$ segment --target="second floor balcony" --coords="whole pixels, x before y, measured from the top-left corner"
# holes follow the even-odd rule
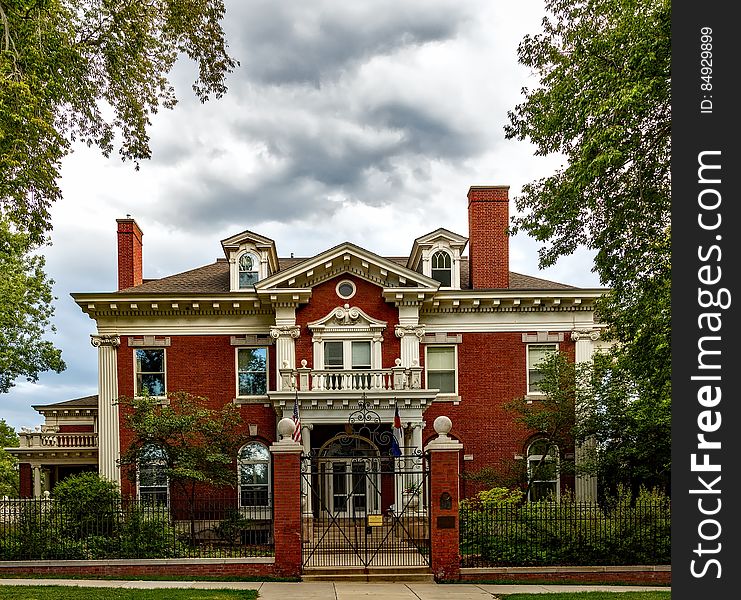
[[[402,367],[398,358],[396,367],[382,369],[314,369],[307,367],[307,361],[303,359],[301,367],[294,369],[286,368],[280,369],[281,387],[283,391],[291,390],[319,392],[344,392],[353,391],[376,392],[408,390],[418,390],[422,388],[422,368],[418,366]]]
[[[19,434],[19,448],[28,450],[63,449],[92,449],[98,447],[98,434],[94,432],[59,432],[51,430],[39,431],[21,431]]]

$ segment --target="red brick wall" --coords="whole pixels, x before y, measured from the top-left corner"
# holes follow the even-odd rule
[[[69,424],[71,425],[59,425],[59,433],[80,433],[93,432],[94,430],[93,425],[75,425]]]
[[[460,575],[459,530],[459,452],[451,451],[432,451],[430,461],[430,517],[431,567],[436,580],[441,581],[457,580]],[[451,498],[450,508],[442,508],[441,503],[442,494],[449,494]],[[440,518],[447,519],[452,519],[453,528],[441,527]]]
[[[302,561],[301,528],[301,491],[300,452],[278,452],[273,454],[273,467],[274,489],[281,491],[273,496],[273,527],[276,562],[275,566],[276,574],[289,577],[299,576],[301,572]]]
[[[118,227],[117,234],[118,256],[118,290],[142,284],[143,275],[142,258],[143,233],[133,219],[117,219]]]
[[[528,568],[528,572],[518,572],[517,568],[497,569],[477,569],[473,572],[464,571],[461,575],[461,581],[480,581],[510,583],[514,582],[550,584],[565,584],[569,583],[578,584],[655,585],[667,586],[671,584],[671,570],[655,570],[649,567],[645,570],[639,570],[632,566],[620,571],[621,567],[610,567],[610,572],[598,567],[585,567],[583,571],[579,571],[571,567],[563,567],[537,572],[537,568]]]
[[[33,495],[33,482],[31,465],[28,463],[19,463],[20,494],[20,498],[31,498]]]
[[[398,311],[394,305],[386,302],[382,296],[382,288],[376,285],[354,276],[342,274],[313,288],[310,304],[297,308],[296,315],[297,324],[301,326],[301,335],[296,341],[296,365],[300,366],[302,358],[307,360],[308,366],[313,368],[313,351],[312,334],[306,324],[324,318],[334,308],[348,304],[361,309],[372,318],[387,322],[387,328],[383,331],[382,360],[382,368],[389,368],[395,366],[395,359],[400,357],[400,340],[395,336],[394,328],[398,321]],[[356,294],[347,301],[338,296],[335,289],[338,282],[345,279],[350,280],[356,285]]]
[[[172,336],[170,346],[165,349],[167,392],[183,391],[207,398],[207,408],[218,409],[232,402],[236,395],[236,347],[231,345],[229,336]],[[256,424],[258,428],[257,438],[268,444],[275,441],[276,414],[273,408],[258,404],[241,404],[240,411],[246,430],[248,424]],[[128,337],[122,336],[118,356],[118,372],[119,394],[130,397],[134,395],[134,348],[128,346]],[[276,376],[274,347],[268,347],[269,388],[274,389]],[[121,451],[127,449],[132,440],[132,434],[125,427],[125,411],[121,413]],[[126,494],[132,494],[136,491],[124,475],[121,490]]]
[[[488,186],[486,187],[471,187],[468,193],[469,241],[470,282],[473,289],[509,288],[509,237],[507,231],[509,226],[508,199],[508,186]]]
[[[126,561],[97,561],[92,565],[81,565],[79,560],[74,562],[78,564],[63,563],[28,566],[15,566],[11,564],[0,564],[0,575],[8,577],[12,575],[20,577],[27,575],[80,575],[92,577],[101,576],[182,576],[235,577],[275,577],[274,564],[268,563],[229,562],[219,563],[194,561],[181,564],[169,564],[154,560],[147,564],[126,564]]]
[[[497,463],[502,459],[513,459],[514,453],[523,454],[527,440],[534,434],[513,421],[512,413],[505,409],[505,404],[511,400],[526,395],[526,344],[522,342],[522,332],[514,333],[462,333],[462,343],[458,345],[458,389],[461,400],[459,405],[445,402],[435,402],[423,413],[426,424],[423,436],[425,445],[435,435],[433,424],[435,418],[443,414],[451,418],[453,425],[451,433],[464,444],[464,454],[473,454],[475,460],[463,462],[464,472],[472,472]],[[559,348],[574,361],[574,343],[569,341],[559,343]],[[470,496],[475,487],[464,482],[463,495]]]

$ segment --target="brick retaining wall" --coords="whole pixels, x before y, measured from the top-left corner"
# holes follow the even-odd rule
[[[583,566],[575,567],[571,566],[533,567],[497,567],[461,568],[461,581],[468,582],[479,581],[490,581],[555,584],[555,583],[592,584],[658,585],[671,585],[671,567],[667,565],[651,566],[637,565],[639,566]]]
[[[153,575],[162,576],[211,576],[264,577],[269,578],[276,577],[274,557],[257,557],[253,558],[221,559],[131,559],[54,561],[50,560],[20,561],[0,561],[0,576],[48,575],[91,576],[138,576]]]

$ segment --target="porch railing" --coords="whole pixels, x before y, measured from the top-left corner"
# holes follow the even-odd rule
[[[350,370],[328,369],[313,369],[304,366],[296,369],[280,369],[282,389],[287,390],[298,389],[302,391],[318,391],[325,392],[348,391],[387,391],[407,389],[421,389],[421,374],[422,368],[417,366],[407,368],[398,366],[382,369],[356,369]]]
[[[93,432],[75,433],[45,432],[21,432],[19,435],[19,447],[24,448],[98,448],[98,434]]]

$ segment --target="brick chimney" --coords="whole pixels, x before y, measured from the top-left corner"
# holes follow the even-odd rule
[[[469,258],[470,284],[473,289],[509,288],[509,238],[507,230],[509,225],[509,199],[508,194],[509,186],[471,186],[468,193],[469,243]]]
[[[142,284],[142,240],[143,234],[135,220],[127,216],[125,219],[117,219],[118,265],[118,290]]]

